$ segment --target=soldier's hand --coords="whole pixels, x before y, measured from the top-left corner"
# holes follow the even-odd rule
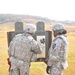
[[[47,66],[46,70],[47,74],[51,74],[50,73],[51,66]]]
[[[43,38],[44,39],[40,39],[40,42],[44,44],[45,43],[45,39]]]

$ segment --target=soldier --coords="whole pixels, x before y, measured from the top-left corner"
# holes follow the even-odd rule
[[[65,35],[67,32],[65,29],[63,24],[60,23],[56,24],[55,24],[52,29],[54,34],[54,38],[55,37],[53,41],[49,50],[49,54],[48,57],[49,55],[47,65],[46,72],[51,75],[62,75],[62,71],[68,67],[67,58],[68,51],[67,53],[68,49],[68,41],[66,35]]]
[[[33,36],[36,30],[36,27],[34,25],[28,24],[25,26],[24,33],[23,34],[19,34],[14,37],[10,44],[9,49],[8,47],[9,61],[11,62],[10,75],[29,75],[30,63],[30,61],[35,61],[36,57],[36,54],[41,54],[42,53],[42,49],[44,46],[42,42],[40,46],[37,42],[36,42],[32,36]]]

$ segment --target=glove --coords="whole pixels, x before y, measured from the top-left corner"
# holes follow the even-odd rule
[[[40,41],[43,45],[45,43],[45,39],[43,38],[44,39],[40,39]]]
[[[50,73],[51,66],[47,66],[46,70],[47,74],[51,74]]]
[[[9,72],[11,67],[11,63],[8,57],[7,59],[9,67]]]

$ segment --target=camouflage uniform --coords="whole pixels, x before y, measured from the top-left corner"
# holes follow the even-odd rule
[[[51,46],[49,50],[49,55],[48,62],[48,66],[51,66],[50,73],[50,75],[62,75],[62,71],[67,68],[68,64],[66,60],[67,58],[68,45],[68,41],[65,35],[57,35],[53,41]]]
[[[37,53],[40,54],[42,52],[39,45],[37,43],[34,39],[30,34],[24,32],[24,34],[19,34],[15,36],[11,42],[9,47],[8,52],[10,58],[11,64],[10,75],[29,75],[29,73],[30,61],[34,61],[36,59],[36,55]]]

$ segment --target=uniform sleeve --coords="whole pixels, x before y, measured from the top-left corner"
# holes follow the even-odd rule
[[[55,52],[60,50],[62,42],[62,39],[59,39],[59,38],[53,43],[52,48],[54,52],[55,50]]]
[[[8,48],[8,53],[9,57],[13,55],[14,55],[14,51],[15,43],[15,39],[16,39],[18,35],[16,35],[12,40],[10,43],[9,47]]]
[[[68,54],[68,43],[64,43],[64,40],[62,43],[62,48],[60,54],[60,60],[64,62],[65,61],[67,60]]]
[[[41,54],[42,52],[38,43],[33,39],[31,43],[31,50],[37,54]]]
[[[10,44],[8,48],[8,53],[9,57],[14,54],[14,52],[15,40],[16,39],[22,35],[23,34],[17,34],[12,40],[10,43]]]
[[[52,45],[52,48],[50,52],[50,57],[56,58],[56,59],[60,58],[59,54],[61,51],[62,41],[63,40],[58,38]]]
[[[51,66],[53,61],[58,61],[60,57],[59,58],[59,53],[61,48],[62,40],[58,38],[56,41],[53,41],[51,46],[49,50],[48,59],[48,63],[47,61],[48,66]]]
[[[11,56],[11,52],[13,47],[12,48],[13,42],[11,41],[9,47],[8,48],[8,52],[9,58]]]

